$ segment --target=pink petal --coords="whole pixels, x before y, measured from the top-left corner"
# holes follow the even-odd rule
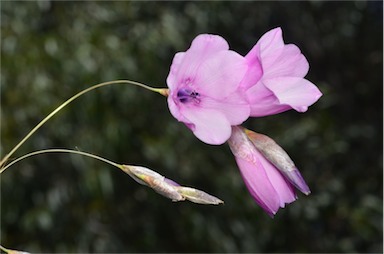
[[[261,78],[263,74],[263,72],[260,61],[257,57],[253,58],[245,58],[247,62],[248,65],[248,69],[244,77],[239,86],[240,87],[245,90],[246,90],[257,83]]]
[[[201,64],[213,55],[221,51],[226,51],[230,48],[228,44],[222,37],[215,35],[202,34],[198,36],[194,39],[190,48],[186,51],[182,61],[181,61],[179,69],[177,75],[177,83],[185,83],[185,80],[191,79],[191,81],[195,77],[198,70]]]
[[[253,65],[257,65],[257,62],[261,62],[263,78],[271,78],[283,76],[300,77],[304,77],[307,73],[309,69],[309,65],[308,62],[297,46],[292,44],[285,45],[283,40],[281,28],[277,28],[265,33],[248,54],[245,57],[251,66]]]
[[[258,53],[261,58],[272,55],[277,51],[284,47],[284,42],[282,36],[282,31],[280,27],[279,27],[269,31],[262,36],[256,44],[254,48],[249,52],[252,54],[256,54]],[[255,52],[251,51],[255,50]]]
[[[226,40],[220,36],[216,35],[208,34],[200,34],[192,41],[191,45],[190,50],[196,52],[201,52],[205,51],[208,54],[218,52],[224,50],[228,50],[229,46]]]
[[[192,106],[190,107],[183,107],[182,112],[183,116],[191,123],[195,126],[191,129],[197,138],[204,142],[208,144],[217,145],[222,144],[228,140],[231,134],[231,126],[224,114],[215,110]]]
[[[173,59],[169,73],[166,81],[169,88],[172,90],[177,88],[177,74],[179,70],[180,66],[181,63],[184,58],[185,54],[184,52],[178,52],[180,53],[176,53]]]
[[[286,181],[282,175],[277,169],[274,165],[273,165],[262,155],[257,151],[256,152],[258,153],[258,157],[268,176],[268,178],[273,185],[273,186],[277,193],[280,201],[280,207],[285,207],[285,204],[291,203],[291,202],[295,201],[297,197],[295,193],[292,185]]]
[[[283,48],[269,54],[264,54],[265,56],[261,58],[264,74],[263,79],[278,77],[288,76],[293,77],[304,77],[308,73],[309,67],[309,63],[296,45],[291,44],[283,46]]]
[[[313,104],[320,98],[322,94],[316,86],[306,79],[293,77],[283,77],[281,78],[277,78],[264,80],[263,82],[266,87],[272,91],[279,101],[281,105],[282,104],[288,105],[294,109],[299,112],[305,112],[309,106]]]
[[[284,42],[282,38],[282,33],[281,28],[276,28],[271,30],[263,35],[256,44],[249,52],[245,57],[247,61],[249,68],[240,86],[246,89],[256,84],[260,79],[263,74],[264,65],[270,65],[269,62],[273,62],[279,57],[280,53],[276,54],[276,52],[281,52],[284,46]],[[262,59],[263,61],[263,68],[262,65]]]
[[[272,91],[265,87],[264,82],[258,82],[255,86],[251,87],[246,93],[248,99],[251,107],[250,116],[256,117],[260,117],[280,113],[291,109],[291,107],[287,105],[281,105],[279,101]]]
[[[202,98],[201,104],[198,106],[208,109],[213,109],[219,112],[225,116],[231,125],[239,125],[245,121],[249,117],[250,111],[250,107],[248,101],[239,93],[234,93],[227,97],[222,100],[218,100],[207,97]]]
[[[280,207],[280,199],[272,185],[264,168],[262,164],[257,160],[253,162],[244,159],[239,157],[235,157],[236,161],[238,165],[243,179],[249,191],[252,196],[257,202],[269,215],[273,217],[276,213]]]
[[[179,107],[175,102],[173,98],[174,97],[172,93],[171,95],[168,96],[167,100],[169,109],[172,115],[179,121],[183,122],[187,124],[191,124],[190,123],[182,114]]]
[[[263,65],[267,64],[268,67],[270,62],[274,62],[276,58],[278,58],[284,46],[284,42],[282,36],[282,32],[281,28],[275,28],[264,34],[259,40],[256,44],[249,52],[245,57],[251,64],[259,61],[263,63]]]
[[[233,51],[223,51],[216,54],[202,63],[196,76],[195,85],[199,87],[198,91],[202,94],[218,99],[227,97],[237,89],[247,70],[248,66],[244,57]]]

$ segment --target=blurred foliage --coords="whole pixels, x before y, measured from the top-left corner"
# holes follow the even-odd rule
[[[267,30],[279,26],[283,28],[285,41],[299,46],[312,65],[307,78],[320,87],[324,96],[304,114],[292,112],[246,121],[245,126],[274,138],[291,155],[312,189],[310,197],[299,194],[299,200],[279,211],[274,219],[269,218],[255,203],[247,191],[228,146],[209,146],[196,139],[190,131],[170,116],[165,98],[139,88],[119,85],[99,89],[81,97],[39,130],[14,156],[19,156],[33,150],[62,147],[78,149],[100,155],[119,163],[147,166],[182,184],[202,189],[224,200],[223,206],[203,206],[185,202],[173,203],[135,182],[125,174],[103,163],[86,158],[62,154],[41,155],[24,161],[12,167],[1,176],[1,243],[8,247],[33,252],[382,252],[382,195],[383,185],[382,156],[383,99],[382,94],[382,1],[332,2],[123,2],[55,2],[41,1],[35,2],[1,1],[1,151],[3,156],[45,116],[73,94],[96,83],[118,79],[130,79],[163,88],[174,53],[186,50],[195,36],[201,33],[219,34],[228,40],[233,49],[244,55]]]

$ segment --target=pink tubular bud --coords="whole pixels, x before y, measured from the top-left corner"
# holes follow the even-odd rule
[[[310,190],[294,163],[289,156],[274,140],[269,137],[265,135],[254,132],[250,130],[245,129],[245,133],[256,148],[256,149],[284,175],[288,181],[292,183],[295,187],[308,196],[310,194]]]

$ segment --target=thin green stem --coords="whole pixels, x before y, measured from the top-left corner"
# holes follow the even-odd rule
[[[13,153],[27,140],[44,124],[57,113],[66,106],[74,100],[84,94],[92,90],[102,87],[115,84],[128,84],[138,86],[154,92],[159,93],[162,95],[167,96],[168,94],[168,89],[162,88],[154,88],[150,87],[138,82],[127,80],[116,80],[114,81],[104,82],[93,86],[86,89],[78,93],[70,98],[53,111],[38,124],[11,150],[0,162],[0,168],[3,168],[4,165]]]
[[[8,253],[8,249],[7,249],[0,245],[0,250],[5,251],[3,252]]]
[[[41,154],[48,153],[68,153],[86,156],[92,158],[99,160],[116,167],[120,169],[122,168],[122,165],[116,163],[102,157],[92,154],[75,150],[65,149],[44,149],[46,150],[41,150],[29,153],[14,160],[8,164],[0,170],[0,173],[4,172],[6,169],[18,162],[29,157]]]

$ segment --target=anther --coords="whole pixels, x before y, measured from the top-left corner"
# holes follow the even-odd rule
[[[178,98],[180,102],[184,103],[189,102],[189,101],[198,99],[199,93],[198,93],[195,91],[189,89],[183,88],[179,90],[178,90],[177,94],[177,98]]]

